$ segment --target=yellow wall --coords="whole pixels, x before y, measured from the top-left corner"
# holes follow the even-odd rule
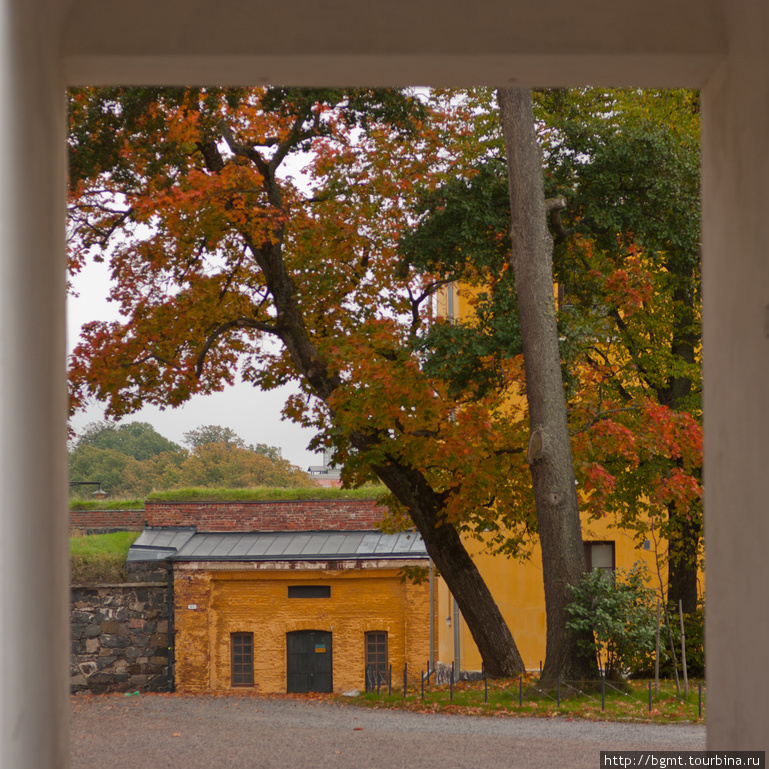
[[[467,539],[465,543],[509,626],[527,669],[538,670],[545,658],[546,631],[544,594],[540,551],[537,546],[528,561],[521,561],[488,554],[477,540]],[[615,545],[616,568],[630,569],[638,559],[646,562],[651,574],[656,577],[654,551],[640,548],[628,533],[608,526],[608,520],[583,522],[583,537],[585,541],[613,541]],[[448,664],[454,659],[453,600],[442,578],[438,581],[437,606],[438,660]],[[481,658],[466,625],[460,615],[460,670],[481,670]],[[649,586],[657,587],[656,581]],[[446,621],[451,616],[451,625]]]
[[[252,631],[254,638],[254,688],[265,693],[286,692],[286,633],[297,630],[332,631],[334,692],[365,688],[364,634],[369,631],[386,631],[388,635],[388,658],[393,670],[393,683],[401,682],[404,661],[417,676],[429,657],[429,586],[401,582],[398,568],[297,571],[259,569],[255,570],[211,569],[212,564],[178,564],[175,568],[175,678],[177,689],[184,692],[221,691],[230,689],[230,633]],[[331,598],[288,599],[288,585],[331,584]]]

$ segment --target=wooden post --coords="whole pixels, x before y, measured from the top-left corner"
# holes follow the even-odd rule
[[[684,621],[682,607],[682,601],[679,599],[679,614],[680,620],[681,640],[682,662],[682,666],[684,686],[684,697],[688,699],[688,677],[687,672],[686,651],[685,636]]]
[[[661,627],[660,623],[661,617],[661,611],[660,600],[658,597],[657,602],[656,638],[655,665],[655,696],[659,696],[659,680],[660,658],[660,631]]]

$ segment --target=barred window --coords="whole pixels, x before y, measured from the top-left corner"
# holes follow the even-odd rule
[[[365,633],[366,686],[367,691],[377,691],[377,685],[387,684],[388,660],[388,632],[374,631]]]
[[[231,684],[233,687],[244,686],[253,686],[254,678],[253,633],[233,633],[231,636]]]

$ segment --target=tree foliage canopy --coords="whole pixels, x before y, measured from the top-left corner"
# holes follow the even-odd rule
[[[451,281],[488,290],[500,271],[469,259],[437,270],[408,256],[400,244],[427,216],[426,199],[453,178],[471,178],[486,147],[477,142],[475,104],[459,94],[369,90],[264,89],[79,89],[70,94],[71,197],[70,202],[71,263],[74,270],[88,258],[109,259],[114,283],[111,295],[123,314],[122,322],[90,324],[71,360],[72,406],[94,396],[106,402],[110,415],[131,413],[146,402],[175,407],[193,394],[221,390],[238,376],[265,390],[296,378],[304,391],[288,402],[283,414],[318,430],[313,448],[333,448],[347,483],[357,485],[377,476],[391,489],[390,509],[416,525],[457,600],[491,674],[516,674],[523,666],[506,625],[460,540],[457,529],[496,529],[499,543],[514,551],[523,543],[532,520],[519,517],[525,486],[511,466],[522,428],[505,410],[505,385],[519,379],[519,363],[512,354],[495,356],[497,387],[477,386],[473,379],[450,381],[424,365],[434,344],[424,340],[435,319],[438,293]]]
[[[98,482],[111,496],[142,497],[153,491],[191,487],[228,488],[244,488],[258,486],[281,488],[313,487],[315,483],[301,469],[292,465],[281,457],[279,449],[258,444],[258,448],[248,446],[232,429],[215,426],[202,426],[185,434],[200,440],[205,436],[218,440],[205,440],[187,450],[167,440],[146,423],[130,422],[124,424],[92,423],[74,440],[70,453],[70,480],[74,482]],[[88,487],[74,487],[72,493],[88,495]]]
[[[588,89],[542,93],[540,114],[550,194],[563,194],[568,200],[556,253],[556,274],[563,291],[561,315],[578,474],[586,492],[585,504],[594,516],[612,513],[623,527],[635,529],[640,540],[666,538],[671,599],[682,599],[688,612],[697,606],[697,567],[701,559],[702,489],[701,333],[699,178],[699,102],[697,92]]]

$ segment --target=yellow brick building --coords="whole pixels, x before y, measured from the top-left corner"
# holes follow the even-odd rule
[[[430,657],[430,586],[400,579],[403,567],[427,567],[428,561],[421,539],[413,533],[389,535],[374,531],[318,532],[251,532],[199,533],[187,528],[186,540],[178,531],[173,546],[174,679],[177,691],[202,692],[249,688],[265,693],[360,690],[386,684],[391,667],[394,682],[402,683],[404,667],[418,674]],[[133,548],[135,559],[162,552],[162,544],[174,529],[145,530]]]

